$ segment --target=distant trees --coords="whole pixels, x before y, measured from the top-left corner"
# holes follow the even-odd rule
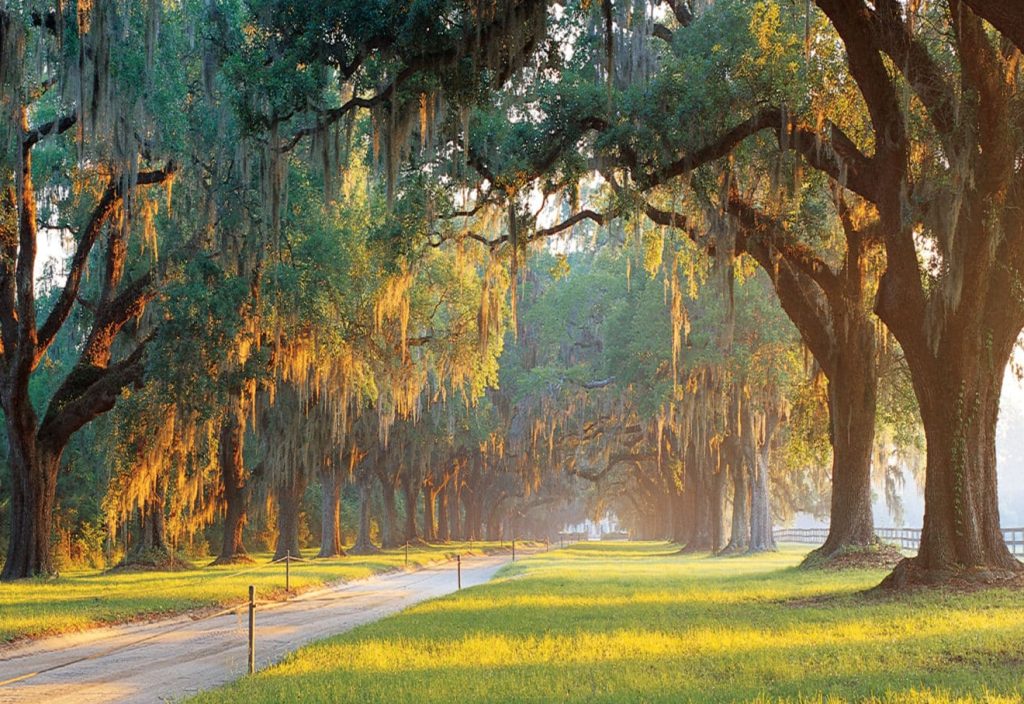
[[[766,293],[760,276],[717,294],[714,287],[697,295],[699,281],[706,279],[708,262],[690,245],[647,226],[616,246],[615,235],[601,237],[599,248],[570,255],[566,271],[543,272],[550,259],[530,265],[531,299],[521,304],[521,335],[502,359],[501,392],[514,410],[504,443],[523,473],[538,465],[566,472],[591,497],[590,508],[597,513],[610,505],[638,536],[673,539],[689,551],[774,550],[772,499],[786,501],[783,494],[773,494],[769,476],[791,471],[771,461],[771,449],[786,441],[787,389],[801,377],[793,330]],[[559,492],[559,485],[543,480],[540,492]],[[727,526],[732,502],[731,535]]]

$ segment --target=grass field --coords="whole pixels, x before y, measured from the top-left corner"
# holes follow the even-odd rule
[[[253,554],[254,564],[197,568],[193,570],[118,572],[85,571],[68,573],[57,579],[24,580],[12,583],[0,583],[0,642],[16,639],[85,629],[93,626],[175,614],[194,609],[232,605],[247,600],[247,585],[254,584],[260,600],[284,597],[285,577],[283,564],[269,565],[270,554]],[[334,581],[362,578],[384,571],[405,568],[405,550],[390,550],[374,556],[356,556],[291,564],[290,585],[294,591]],[[474,543],[409,548],[409,567],[420,566],[472,550],[479,552],[498,548],[498,543]],[[314,549],[305,552],[308,559],[316,553]]]
[[[403,613],[302,649],[278,666],[192,700],[191,704],[298,702],[661,702],[791,701],[796,702],[1020,702],[1024,693],[1024,599],[1019,592],[918,593],[897,598],[861,594],[884,576],[879,571],[807,572],[795,568],[807,548],[789,547],[774,555],[731,558],[674,555],[666,544],[585,544],[533,556],[504,569],[493,583],[413,607]]]

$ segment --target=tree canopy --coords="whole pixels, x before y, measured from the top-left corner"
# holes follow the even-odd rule
[[[4,580],[51,573],[65,563],[173,562],[182,550],[233,563],[261,542],[282,555],[318,540],[323,557],[417,541],[557,535],[568,522],[613,512],[634,535],[670,538],[690,552],[774,550],[773,527],[802,512],[829,521],[829,536],[807,565],[878,547],[872,505],[879,490],[897,508],[903,473],[920,475],[926,502],[921,551],[894,571],[890,585],[1020,571],[1000,533],[994,437],[1003,377],[1024,322],[1024,298],[1016,294],[1024,265],[1024,128],[1021,92],[1024,21],[998,3],[975,0],[784,3],[776,0],[412,1],[249,0],[242,3],[113,0],[93,3],[14,2],[0,8],[0,403],[8,435],[0,491]]]

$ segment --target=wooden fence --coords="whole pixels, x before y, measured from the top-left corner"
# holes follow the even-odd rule
[[[774,531],[775,541],[818,545],[824,543],[828,535],[828,528],[781,528]],[[912,551],[918,550],[922,531],[917,528],[876,528],[876,534],[880,539],[898,546],[903,550]],[[1024,557],[1024,528],[1003,528],[1002,532],[1007,546],[1014,555]]]

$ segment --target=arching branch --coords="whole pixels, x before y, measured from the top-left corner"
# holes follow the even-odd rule
[[[825,134],[820,133],[789,116],[780,108],[769,106],[720,135],[717,139],[679,158],[651,174],[635,173],[636,180],[644,190],[690,172],[699,167],[725,157],[749,137],[766,130],[773,130],[781,146],[784,142],[791,149],[798,151],[810,165],[865,198],[874,201],[878,195],[873,177],[874,169],[873,160],[864,155],[847,135],[836,125],[827,123]],[[629,164],[634,172],[639,171],[639,164]]]
[[[961,0],[967,5],[979,16],[987,21],[1012,42],[1020,51],[1024,52],[1024,13],[1019,3],[1002,0]]]
[[[109,183],[98,203],[93,209],[89,219],[78,240],[64,286],[53,308],[38,332],[38,340],[36,354],[36,363],[41,359],[66,321],[78,297],[81,282],[90,253],[103,228],[117,204],[124,196],[120,179],[115,179]],[[177,168],[175,162],[170,162],[162,169],[138,173],[135,186],[145,186],[165,183],[174,177]]]

